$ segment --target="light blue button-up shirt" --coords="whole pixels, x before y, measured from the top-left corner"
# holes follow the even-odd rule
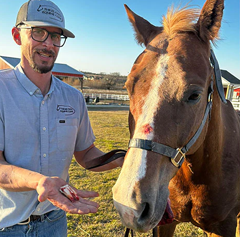
[[[37,172],[47,176],[58,176],[68,181],[68,172],[74,151],[80,151],[86,149],[93,143],[95,139],[89,120],[85,102],[81,92],[52,76],[51,86],[49,91],[44,97],[39,88],[28,79],[24,73],[20,65],[13,69],[0,71],[0,150],[4,152],[5,159],[10,164]],[[0,189],[0,228],[11,226],[28,218],[31,214],[40,215],[50,211],[56,209],[48,200],[40,204],[37,199],[38,195],[36,191],[16,192],[12,192]]]

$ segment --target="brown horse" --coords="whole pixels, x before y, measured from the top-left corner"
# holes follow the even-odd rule
[[[131,139],[130,144],[120,175],[113,189],[114,203],[121,217],[123,223],[128,227],[140,232],[146,232],[159,224],[158,235],[162,237],[172,237],[176,226],[179,222],[189,222],[202,229],[210,236],[218,236],[231,237],[235,236],[240,208],[240,120],[230,102],[222,98],[217,85],[218,69],[212,67],[210,60],[214,61],[211,55],[211,42],[217,40],[222,18],[224,5],[224,0],[207,0],[201,12],[187,7],[176,10],[169,9],[167,16],[163,18],[163,27],[154,26],[125,6],[130,21],[133,25],[138,43],[143,44],[147,47],[136,60],[128,77],[126,84],[130,100],[129,126]],[[236,234],[239,235],[239,226]]]

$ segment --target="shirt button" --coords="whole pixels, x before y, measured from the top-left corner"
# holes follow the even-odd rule
[[[43,157],[45,158],[47,156],[44,152]]]
[[[43,131],[47,130],[46,129],[46,127],[43,127]]]

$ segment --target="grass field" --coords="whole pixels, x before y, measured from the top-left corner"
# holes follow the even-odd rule
[[[124,236],[124,227],[121,223],[120,219],[113,205],[111,189],[115,183],[121,169],[116,169],[111,171],[96,173],[88,171],[82,168],[76,163],[75,159],[73,159],[70,169],[70,182],[77,188],[85,190],[93,190],[99,192],[100,196],[93,200],[97,201],[100,205],[99,211],[95,214],[85,215],[73,215],[69,214],[67,215],[68,221],[68,237],[83,237],[87,236],[96,237],[120,237]],[[96,139],[95,145],[105,152],[118,148],[127,149],[128,139],[129,141],[128,122],[128,112],[126,111],[103,112],[99,111],[90,111],[89,115]],[[192,226],[193,225],[187,223],[178,225],[174,237],[181,237],[205,236],[201,230]],[[151,236],[151,232],[142,234],[135,233],[135,236],[143,237],[147,237]]]

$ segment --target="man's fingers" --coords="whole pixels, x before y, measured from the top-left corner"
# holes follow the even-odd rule
[[[86,211],[84,210],[89,209],[87,210],[88,212],[89,213],[93,213],[97,212],[99,205],[98,203],[88,200],[86,200],[82,198],[80,198],[80,200],[73,203],[74,206],[78,207],[80,212],[79,212],[80,214],[82,210]]]
[[[98,208],[99,206],[100,205],[96,202],[89,200],[81,198],[80,197],[79,201],[81,204],[86,205],[92,206]]]
[[[86,198],[97,197],[100,195],[98,193],[93,191],[89,191],[77,190],[78,197],[79,196],[83,198]]]
[[[97,212],[98,208],[99,205],[96,203],[91,201],[85,200],[81,198],[81,203],[80,201],[76,201],[72,202],[70,200],[63,196],[63,198],[64,200],[59,201],[61,202],[52,199],[48,199],[52,204],[58,207],[67,212],[74,214],[84,214],[93,213]]]
[[[84,207],[79,207],[79,209],[78,214],[82,214],[95,213],[98,211],[98,208],[94,206],[88,205],[84,205]],[[83,212],[84,211],[86,212]]]

